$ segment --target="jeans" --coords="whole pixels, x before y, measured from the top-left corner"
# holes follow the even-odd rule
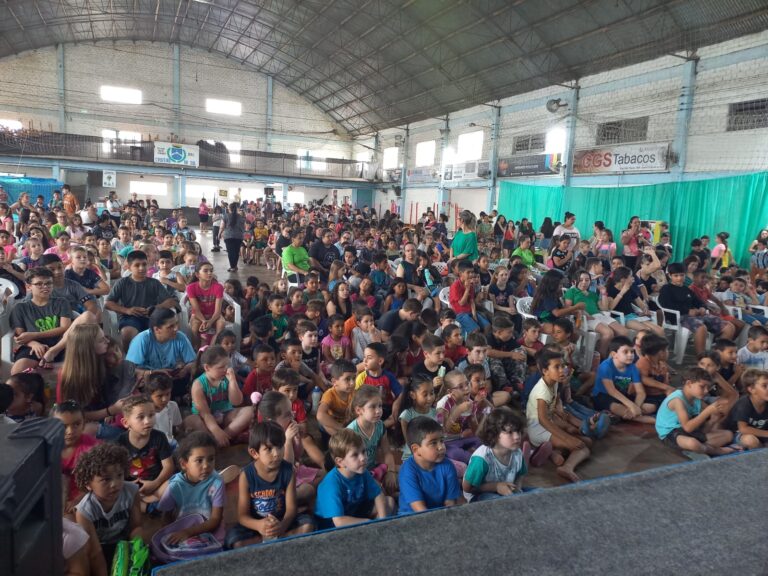
[[[489,325],[488,320],[481,315],[477,313],[477,321],[468,313],[459,313],[456,319],[461,326],[465,336],[470,333],[480,329],[483,329]]]
[[[481,445],[481,441],[475,437],[468,437],[466,438],[461,438],[445,441],[446,449],[446,456],[452,460],[457,460],[466,464],[468,464],[472,453]]]
[[[224,240],[227,252],[230,268],[236,268],[239,260],[240,254],[240,248],[243,242],[242,239],[236,238],[230,238]]]
[[[759,314],[747,313],[742,310],[742,320],[748,324],[753,324],[755,320],[764,326],[768,320],[765,316]]]
[[[220,230],[220,226],[213,226],[212,231],[213,229],[212,235],[213,233],[213,244],[216,248],[220,247],[220,241],[219,236]]]

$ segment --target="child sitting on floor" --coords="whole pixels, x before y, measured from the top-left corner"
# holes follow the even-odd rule
[[[420,416],[410,421],[407,427],[406,440],[411,449],[413,456],[404,462],[399,473],[399,514],[406,514],[423,511],[439,507],[449,507],[460,504],[463,500],[457,475],[453,465],[446,459],[442,427],[438,422],[428,417]]]
[[[622,336],[616,336],[609,345],[609,358],[600,363],[592,393],[594,407],[598,410],[608,411],[626,420],[652,424],[656,421],[652,415],[656,410],[656,406],[646,402],[646,394],[639,371],[633,363],[634,355],[632,341]]]
[[[75,517],[77,523],[91,535],[95,535],[101,545],[102,554],[96,560],[96,566],[92,565],[93,574],[107,574],[107,564],[111,564],[117,541],[128,538],[142,538],[142,519],[138,485],[123,480],[129,470],[129,455],[125,448],[111,443],[104,443],[94,447],[81,455],[75,467],[74,474],[78,489],[86,495],[77,505]]]
[[[286,435],[282,427],[275,422],[259,422],[252,427],[250,432],[248,452],[253,461],[246,466],[240,474],[238,493],[238,523],[226,533],[226,548],[237,548],[251,544],[295,534],[306,534],[314,529],[312,518],[305,514],[297,515],[296,481],[293,465],[284,459],[284,447],[286,443]]]
[[[206,521],[185,529],[174,532],[167,538],[166,543],[171,546],[178,544],[190,538],[206,533],[212,534],[219,542],[224,543],[225,529],[223,518],[223,511],[225,503],[225,483],[215,468],[216,442],[207,432],[195,431],[186,436],[179,445],[178,457],[181,470],[172,477],[167,488],[157,507],[158,511],[174,512],[177,519],[190,514],[200,514]]]
[[[730,429],[735,432],[735,442],[747,449],[755,449],[768,445],[768,371],[749,369],[742,378],[742,384],[746,391],[746,395],[740,398],[735,404],[729,414],[728,422]]]
[[[480,445],[480,440],[475,436],[478,425],[478,406],[470,396],[470,388],[466,376],[460,372],[455,370],[448,373],[444,379],[443,391],[445,395],[437,402],[437,419],[443,426],[445,434],[446,455],[453,460],[458,460],[467,464],[473,451]]]
[[[532,446],[537,447],[549,441],[555,449],[552,453],[552,460],[557,467],[556,473],[572,483],[581,480],[573,469],[590,456],[591,440],[579,434],[580,420],[565,413],[559,395],[559,386],[565,375],[565,367],[561,353],[544,349],[536,356],[541,378],[531,391],[526,406],[526,411],[528,434]],[[562,457],[561,451],[568,451],[567,460]]]
[[[164,433],[153,428],[155,421],[155,408],[151,398],[140,395],[130,397],[124,400],[122,409],[124,426],[128,429],[118,437],[117,443],[125,448],[130,456],[128,473],[125,475],[137,484],[143,502],[151,505],[157,502],[167,488],[167,482],[175,471],[175,467],[170,446]]]
[[[185,427],[189,430],[207,430],[212,434],[219,446],[226,447],[235,438],[247,429],[253,420],[253,412],[247,407],[238,408],[243,402],[243,396],[237,381],[236,375],[231,367],[229,356],[221,346],[211,346],[205,350],[200,359],[204,370],[202,374],[196,378],[191,387],[192,405],[192,414],[185,419]]]
[[[737,351],[737,364],[743,366],[745,369],[752,368],[763,370],[768,369],[768,330],[761,324],[756,326],[751,326],[748,331],[748,340],[746,345]]]
[[[319,529],[346,526],[362,523],[374,518],[385,518],[394,511],[394,500],[384,494],[367,467],[367,451],[363,438],[351,430],[346,429],[340,431],[332,437],[329,443],[329,460],[333,461],[334,466],[319,485],[315,514]]]
[[[667,445],[673,448],[711,455],[730,454],[734,449],[726,447],[734,437],[731,431],[720,429],[720,425],[727,410],[727,401],[720,399],[705,407],[702,401],[711,385],[710,375],[702,368],[691,368],[685,379],[683,387],[668,396],[659,409],[656,420],[656,430],[660,439]]]
[[[65,512],[72,513],[81,496],[75,480],[74,471],[80,457],[99,443],[94,437],[83,433],[85,425],[85,418],[83,408],[75,400],[70,400],[54,405],[51,416],[61,421],[64,428],[64,446],[61,456],[61,464],[65,504]]]
[[[493,410],[481,426],[478,435],[483,444],[475,450],[470,459],[468,467],[462,482],[465,498],[469,501],[477,501],[488,500],[510,495],[522,491],[522,478],[527,472],[527,466],[521,448],[525,427],[525,420],[522,415],[507,407],[501,407]]]

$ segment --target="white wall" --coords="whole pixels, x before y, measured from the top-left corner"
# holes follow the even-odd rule
[[[101,136],[101,129],[128,130],[167,139],[174,130],[173,75],[174,61],[173,46],[163,43],[100,42],[96,44],[64,45],[65,95],[67,112],[66,131],[70,133]],[[180,59],[181,138],[190,144],[202,139],[241,141],[243,149],[266,150],[267,79],[264,75],[240,66],[222,56],[181,46]],[[24,53],[0,60],[0,118],[20,120],[25,125],[60,132],[56,47],[51,47]],[[273,83],[273,151],[294,154],[298,148],[322,151],[326,157],[352,158],[352,146],[343,129],[312,103],[279,84]],[[100,100],[99,89],[102,84],[141,89],[143,93],[143,104],[139,106],[109,103]],[[205,112],[206,97],[242,102],[242,115],[238,117]]]

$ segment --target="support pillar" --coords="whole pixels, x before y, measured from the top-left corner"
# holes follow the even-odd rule
[[[173,48],[173,75],[172,79],[173,99],[173,132],[177,136],[179,143],[181,140],[181,69],[180,45],[174,43]]]
[[[67,128],[66,121],[66,101],[65,78],[65,64],[64,45],[60,43],[57,46],[57,79],[58,101],[59,131],[64,134]]]
[[[683,74],[681,90],[678,102],[678,107],[676,119],[676,130],[674,140],[672,146],[672,152],[677,155],[677,161],[676,165],[671,167],[671,173],[676,174],[681,177],[685,170],[687,158],[688,137],[691,115],[692,114],[698,59],[688,59],[683,67]]]
[[[566,122],[566,147],[563,156],[563,162],[564,166],[563,175],[563,186],[570,186],[573,174],[573,163],[575,140],[577,124],[577,118],[579,95],[580,86],[576,85],[571,91],[570,96],[568,100],[569,108],[568,116]]]
[[[450,209],[446,206],[443,205],[449,202],[449,196],[446,190],[443,178],[445,151],[446,150],[449,136],[449,115],[445,115],[443,129],[441,130],[440,147],[440,165],[438,177],[438,183],[439,181],[437,196],[437,212],[436,217],[439,218],[440,213],[444,212],[450,217]]]
[[[498,152],[500,137],[500,130],[501,106],[493,106],[493,121],[491,131],[491,144],[489,160],[488,192],[486,206],[486,211],[489,215],[496,203],[497,168],[498,160]]]
[[[409,152],[409,127],[406,125],[403,141],[403,149],[401,169],[400,187],[401,189],[400,195],[397,201],[400,215],[402,221],[405,222],[405,205],[407,182],[407,169],[409,157],[408,150]]]
[[[272,76],[267,76],[266,112],[266,151],[271,151],[272,141],[273,109],[273,80]]]

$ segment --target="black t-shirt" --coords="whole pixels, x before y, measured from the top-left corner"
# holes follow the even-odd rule
[[[633,314],[634,310],[632,304],[640,295],[636,287],[633,285],[624,295],[617,305],[613,309],[624,314]],[[614,298],[619,294],[619,290],[612,284],[607,286],[607,292],[610,297]]]
[[[399,315],[399,310],[393,310],[395,311],[390,311],[382,315],[379,319],[377,325],[379,329],[391,335],[402,322]]]
[[[554,258],[562,259],[567,257],[567,252],[563,251],[558,248],[555,248],[552,253],[552,261],[554,268],[558,269],[562,271],[566,271],[571,263],[570,259],[561,266],[558,266],[555,262]]]
[[[324,268],[329,268],[334,261],[339,259],[339,254],[334,245],[325,246],[321,239],[313,243],[309,251],[309,256],[317,260]]]
[[[441,367],[445,369],[446,374],[450,369],[447,363],[443,362],[436,370],[430,371],[425,365],[423,360],[415,364],[412,368],[412,378],[417,378],[427,380],[432,380],[437,377],[438,377],[438,373]]]
[[[764,408],[762,412],[758,412],[755,408],[749,396],[742,396],[734,405],[729,415],[728,422],[731,429],[736,431],[738,427],[738,422],[744,422],[751,427],[762,430],[768,430],[768,403]]]
[[[283,249],[291,244],[291,239],[288,237],[286,237],[282,234],[280,234],[275,243],[275,252],[281,257]]]
[[[495,337],[492,332],[486,335],[489,348],[498,351],[505,352],[509,352],[514,350],[520,347],[515,338],[514,337],[505,342]]]
[[[123,432],[116,442],[127,449],[129,453],[129,470],[126,479],[131,480],[139,479],[149,481],[156,479],[162,470],[162,461],[173,454],[165,434],[154,429],[150,433],[150,439],[144,447],[138,448],[132,445],[129,439],[129,431]]]
[[[309,353],[305,352],[302,348],[302,360],[313,372],[317,373],[320,360],[320,348],[313,348]]]

